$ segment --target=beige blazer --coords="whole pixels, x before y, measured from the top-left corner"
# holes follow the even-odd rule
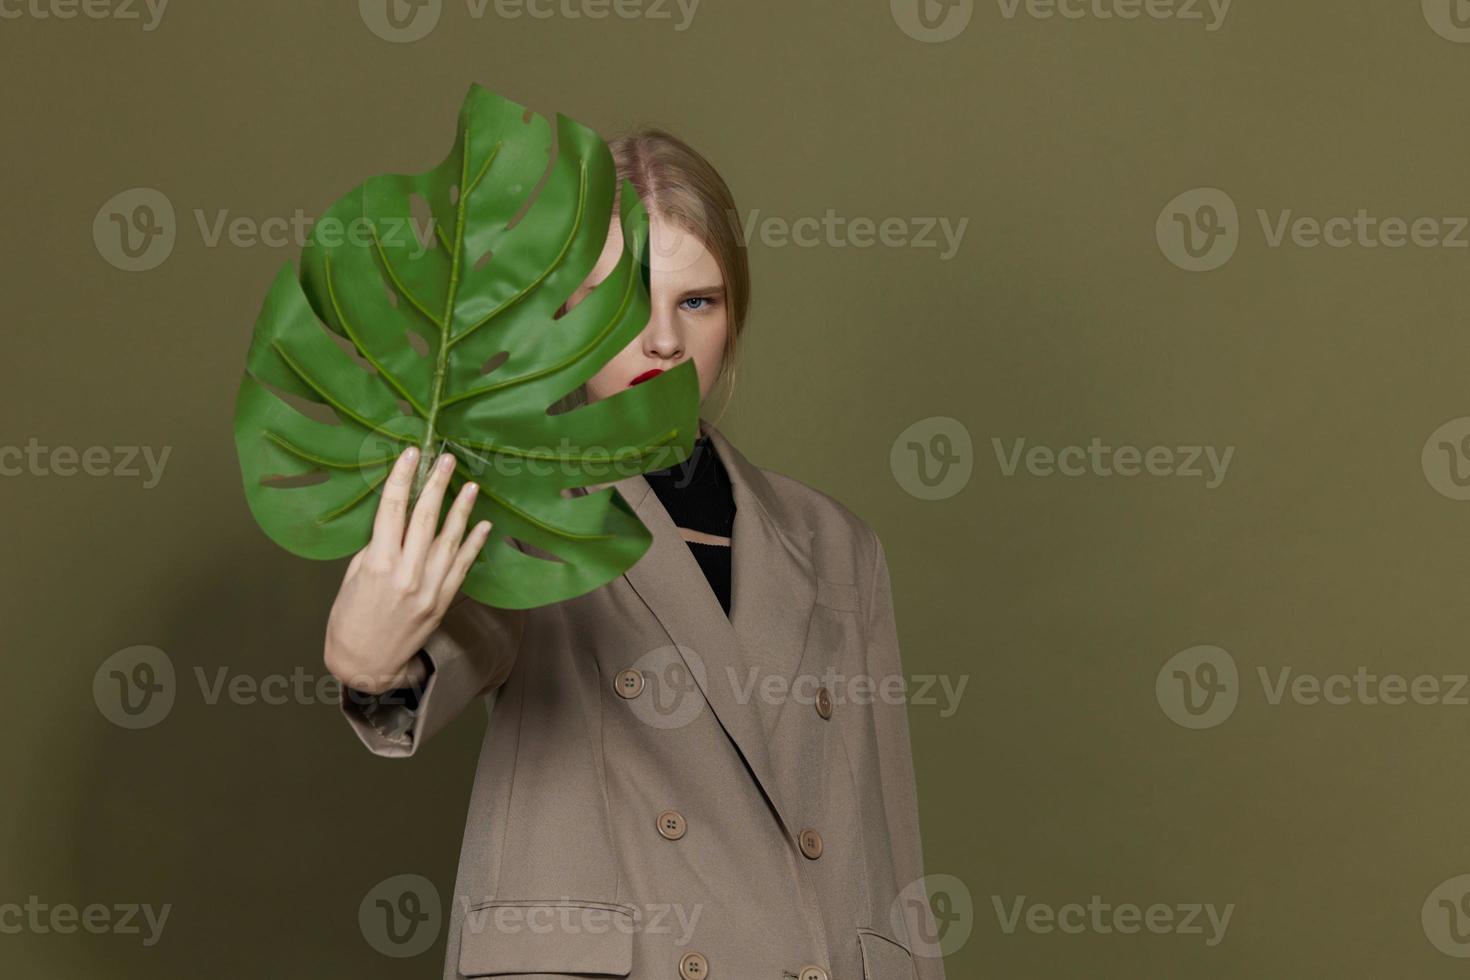
[[[533,610],[501,611],[461,595],[425,647],[436,668],[416,712],[397,726],[346,698],[343,711],[364,743],[379,756],[410,756],[472,702],[485,701],[490,717],[475,778],[449,921],[446,978],[579,975],[703,980],[943,980],[943,964],[909,933],[933,934],[933,920],[899,895],[923,875],[913,767],[888,569],[881,543],[864,521],[820,491],[751,464],[712,424],[701,420],[733,483],[732,613],[727,617],[674,523],[641,474],[612,483],[653,534],[650,549],[625,575],[584,596]]]

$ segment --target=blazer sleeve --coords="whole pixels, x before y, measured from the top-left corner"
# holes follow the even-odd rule
[[[461,592],[423,648],[433,668],[416,707],[411,709],[391,693],[371,697],[344,689],[341,704],[342,713],[365,746],[376,755],[387,757],[412,757],[422,744],[459,715],[469,703],[479,700],[505,682],[519,653],[529,610],[509,610],[486,606]]]
[[[907,699],[874,698],[873,707],[884,808],[897,888],[901,891],[924,876],[916,784],[907,711]],[[882,686],[884,678],[903,675],[886,553],[879,538],[870,531],[875,558],[867,607],[868,668],[875,682]],[[943,960],[909,937],[905,937],[913,956],[918,980],[944,980]],[[933,936],[935,925],[932,919],[922,925],[925,932]]]

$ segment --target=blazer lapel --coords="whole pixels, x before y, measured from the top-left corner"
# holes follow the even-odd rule
[[[816,579],[811,549],[812,531],[799,531],[783,521],[769,480],[711,424],[700,418],[700,431],[708,434],[731,479],[736,510],[732,535],[732,603],[728,618],[671,518],[641,473],[614,484],[653,535],[649,549],[624,576],[663,626],[680,651],[715,715],[792,834],[770,761],[769,735],[781,705],[761,702],[763,679],[774,672],[789,685],[802,656],[816,594]]]

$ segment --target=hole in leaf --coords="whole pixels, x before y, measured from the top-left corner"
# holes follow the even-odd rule
[[[349,356],[358,367],[369,374],[377,374],[376,369],[351,340],[328,329],[326,332],[336,346]]]
[[[507,537],[504,540],[531,556],[564,564],[564,560],[552,553],[519,539]]]
[[[488,250],[477,259],[473,267],[474,271],[478,272],[493,258],[493,251]]]
[[[457,205],[459,200],[459,186],[457,183],[450,186],[448,192],[448,197],[451,205]]]
[[[480,372],[482,376],[488,374],[497,369],[509,359],[509,351],[502,350],[484,362]]]
[[[413,193],[410,197],[410,222],[414,236],[421,248],[426,251],[437,247],[435,231],[435,217],[428,201],[421,194]]]
[[[277,474],[264,477],[260,480],[261,485],[276,489],[294,489],[317,485],[327,482],[330,478],[330,474],[322,469],[316,469],[305,473],[293,475],[285,475]]]
[[[417,414],[410,403],[405,399],[399,398],[397,402],[403,415],[412,417]]]
[[[331,425],[342,425],[341,421],[336,412],[331,406],[276,387],[257,378],[257,380],[277,397],[303,415],[319,423]]]
[[[547,407],[545,414],[549,417],[559,416],[585,406],[587,402],[585,383],[562,397]]]
[[[408,343],[420,357],[428,357],[431,351],[430,345],[427,339],[415,330],[409,330],[406,334],[406,339]]]
[[[517,212],[507,224],[507,228],[515,228],[542,194],[543,189],[549,181],[557,163],[560,152],[558,127],[552,126],[550,130],[551,141],[547,151],[547,162],[535,185],[526,196]],[[521,186],[511,188],[512,193],[521,194]],[[577,168],[574,159],[571,163],[573,171]]]

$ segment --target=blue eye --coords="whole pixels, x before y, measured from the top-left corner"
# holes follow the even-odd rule
[[[714,301],[708,297],[691,297],[682,301],[680,306],[692,312],[699,312],[708,309],[712,306]],[[692,303],[703,304],[698,306],[690,307],[686,305]]]

